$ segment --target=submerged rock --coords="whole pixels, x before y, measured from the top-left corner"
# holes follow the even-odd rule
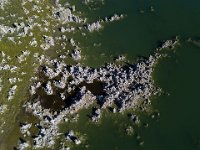
[[[130,117],[130,118],[135,124],[139,124],[140,122],[139,117],[136,115],[131,114]]]
[[[134,130],[132,126],[128,126],[125,131],[126,131],[126,134],[129,135],[133,135],[134,134]]]
[[[165,48],[174,49],[177,44],[179,44],[179,37],[177,36],[176,35],[175,39],[169,40],[165,40],[167,41],[162,42],[160,48],[156,49],[158,50],[167,49]]]
[[[127,58],[123,55],[120,55],[116,57],[115,60],[117,62],[123,61]]]

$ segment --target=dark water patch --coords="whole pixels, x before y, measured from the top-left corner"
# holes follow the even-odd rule
[[[53,111],[60,111],[65,108],[71,106],[73,104],[75,97],[76,99],[77,92],[80,90],[77,88],[75,88],[75,90],[69,93],[68,93],[66,89],[64,89],[54,88],[54,93],[52,95],[48,95],[45,93],[43,88],[42,87],[38,89],[36,94],[34,95],[32,99],[35,101],[39,101],[41,102],[41,106],[46,109],[49,109]],[[65,99],[62,99],[61,97],[61,93],[63,93],[65,97]]]
[[[104,83],[98,80],[94,80],[93,83],[82,82],[78,85],[74,85],[74,89],[69,92],[68,91],[68,85],[73,79],[72,75],[71,77],[70,75],[67,80],[66,87],[62,89],[57,87],[55,87],[52,83],[53,94],[52,95],[48,95],[45,91],[44,89],[46,86],[46,84],[49,80],[51,83],[54,81],[59,81],[62,76],[63,75],[59,75],[52,79],[48,79],[44,74],[42,69],[39,73],[39,80],[41,83],[41,87],[40,87],[36,90],[36,94],[34,94],[31,98],[32,101],[39,101],[41,102],[41,106],[46,109],[50,109],[52,111],[60,111],[71,106],[71,105],[75,103],[75,101],[79,100],[81,95],[81,89],[84,85],[86,88],[86,90],[90,91],[93,94],[97,96],[102,95],[100,96],[105,96],[106,94],[106,92],[104,90]],[[64,97],[64,99],[61,95],[61,93]]]
[[[69,93],[65,92],[66,98],[64,101],[65,105],[65,107],[69,107],[73,104],[77,97],[77,95],[80,90],[77,86],[74,91],[73,89],[73,91]]]
[[[39,97],[42,107],[47,109],[49,108],[53,110],[59,110],[63,108],[64,108],[64,104],[65,104],[62,100],[58,95],[41,95],[43,96],[39,96]]]
[[[89,83],[85,82],[85,81],[80,84],[80,86],[86,86],[86,89],[90,91],[92,94],[97,95],[104,95],[107,93],[103,90],[104,84],[104,83],[98,80],[94,80],[93,83]]]

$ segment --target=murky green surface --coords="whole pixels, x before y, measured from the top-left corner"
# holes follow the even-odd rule
[[[73,128],[83,134],[86,134],[86,145],[89,144],[88,150],[131,150],[135,149],[154,150],[191,150],[200,149],[200,120],[198,115],[200,114],[200,97],[199,99],[200,72],[199,68],[200,62],[200,48],[186,41],[181,43],[180,47],[176,49],[175,53],[170,53],[170,57],[162,60],[156,68],[154,76],[156,83],[166,92],[171,95],[163,95],[155,99],[153,103],[155,109],[159,111],[161,115],[158,119],[151,119],[147,116],[142,119],[142,123],[150,123],[147,129],[143,125],[136,127],[134,136],[127,136],[124,131],[125,127],[132,124],[126,115],[122,116],[118,115],[112,115],[108,114],[103,117],[99,125],[92,124],[88,122],[87,112],[83,111],[79,122],[76,124],[63,125],[62,129],[67,131],[69,128]],[[115,13],[128,15],[123,20],[105,25],[105,28],[100,32],[89,34],[85,37],[80,36],[78,32],[75,38],[80,42],[86,59],[84,62],[86,65],[95,66],[101,65],[105,62],[113,60],[113,56],[120,54],[125,54],[130,61],[135,61],[140,56],[147,56],[154,51],[157,46],[159,41],[169,39],[174,36],[178,35],[185,40],[190,37],[199,39],[200,31],[200,8],[199,10],[200,1],[194,0],[159,0],[105,0],[105,4],[95,11],[91,10],[86,6],[83,7],[78,1],[73,3],[78,3],[77,9],[82,9],[86,16],[90,16],[89,20],[93,21]],[[81,150],[86,149],[85,144],[80,146],[76,146],[73,150]],[[151,5],[156,11],[151,12]],[[139,144],[144,141],[144,145],[139,147]],[[93,46],[95,42],[97,46]]]
[[[88,134],[88,142],[90,145],[88,149],[95,150],[100,150],[104,149],[109,150],[128,150],[134,149],[157,150],[185,150],[200,149],[200,120],[198,116],[200,113],[200,101],[199,97],[200,73],[199,67],[200,61],[200,48],[185,41],[174,53],[170,53],[170,57],[162,60],[156,69],[154,76],[157,84],[166,92],[170,94],[161,96],[153,102],[155,109],[158,109],[161,115],[158,120],[152,119],[148,120],[149,128],[140,127],[137,131],[137,135],[129,137],[125,136],[121,124],[130,122],[125,119],[119,119],[118,117],[103,119],[101,126],[86,125],[83,120],[81,131]],[[88,64],[97,65],[103,61],[111,59],[106,56],[115,55],[119,53],[125,53],[132,62],[139,56],[143,55],[148,56],[157,45],[159,40],[168,39],[178,34],[183,38],[198,38],[200,34],[200,15],[199,2],[195,0],[190,1],[172,0],[165,1],[147,0],[129,0],[125,1],[107,0],[101,11],[97,12],[101,16],[114,13],[123,13],[129,16],[120,22],[108,25],[101,33],[97,33],[89,36],[86,45],[90,45],[93,43],[101,43],[100,48],[87,47],[86,50],[89,55]],[[150,12],[150,6],[154,6],[155,12]],[[144,141],[144,146],[139,146],[140,141]],[[86,149],[81,146],[74,149]],[[144,13],[139,12],[144,9]],[[137,139],[138,134],[141,138]],[[97,17],[96,14],[92,17]]]
[[[169,92],[171,96],[163,96],[158,99],[156,107],[159,108],[161,115],[159,122],[151,126],[151,128],[142,133],[145,141],[146,141],[145,149],[161,149],[165,150],[170,149],[200,149],[199,145],[200,125],[200,120],[198,116],[199,112],[199,103],[200,105],[199,96],[199,90],[200,78],[199,80],[200,72],[198,68],[200,62],[199,57],[200,53],[199,48],[187,44],[182,47],[170,58],[162,62],[157,69],[158,83],[162,86],[164,90]]]
[[[102,18],[109,15],[116,13],[121,14],[119,13],[127,14],[127,16],[124,20],[105,25],[105,29],[101,32],[88,35],[86,40],[84,36],[81,43],[86,46],[84,50],[88,55],[88,64],[97,65],[102,64],[103,61],[110,61],[113,59],[109,56],[124,53],[128,55],[129,59],[134,60],[139,56],[144,55],[148,56],[157,46],[158,42],[165,39],[169,39],[175,35],[179,35],[183,37],[199,36],[200,32],[199,28],[200,24],[199,18],[200,10],[198,7],[199,2],[195,0],[189,2],[185,0],[184,1],[178,0],[159,1],[153,0],[126,0],[125,2],[121,0],[106,0],[104,5],[99,8],[102,8],[95,11],[88,11],[88,15],[92,16],[92,20],[96,20],[98,18]],[[93,43],[101,43],[101,46],[97,48],[93,46]],[[152,5],[155,11],[151,12],[150,8]],[[140,11],[144,11],[144,13],[140,13]]]

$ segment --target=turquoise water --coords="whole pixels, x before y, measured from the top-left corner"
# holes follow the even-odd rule
[[[156,68],[154,76],[157,85],[171,95],[162,95],[153,102],[154,108],[158,110],[161,115],[159,119],[154,119],[148,120],[149,128],[139,127],[135,136],[128,137],[124,135],[122,124],[127,124],[126,116],[121,121],[118,117],[114,118],[110,117],[104,118],[100,126],[90,125],[81,125],[81,131],[88,133],[88,142],[90,146],[88,149],[95,150],[129,150],[133,149],[156,150],[192,150],[200,149],[200,120],[198,115],[200,114],[200,101],[199,97],[200,73],[199,67],[200,63],[200,48],[190,43],[185,41],[174,53],[170,53],[170,57],[162,60]],[[85,45],[91,45],[94,43],[101,43],[100,47],[89,46],[85,47],[86,52],[89,56],[85,63],[93,66],[100,65],[105,61],[111,61],[113,56],[123,53],[127,54],[130,61],[134,61],[139,56],[148,56],[157,46],[159,41],[178,35],[185,40],[190,37],[198,39],[200,34],[200,8],[199,10],[200,1],[194,0],[189,1],[185,0],[170,0],[166,1],[150,0],[106,0],[105,5],[93,13],[88,10],[88,15],[90,12],[91,20],[108,15],[108,14],[119,13],[127,14],[128,17],[117,23],[108,24],[101,33],[97,33],[87,36],[87,40],[81,39]],[[156,11],[149,12],[152,5]],[[140,141],[144,141],[144,146],[139,146]],[[74,149],[86,149],[81,146]],[[142,9],[145,13],[139,13]],[[137,135],[141,135],[138,140]],[[118,123],[114,123],[116,119]]]

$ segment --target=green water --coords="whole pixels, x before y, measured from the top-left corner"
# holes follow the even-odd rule
[[[92,124],[88,122],[88,111],[82,111],[79,122],[74,124],[62,125],[62,130],[66,131],[70,128],[80,132],[81,134],[86,134],[86,139],[85,143],[79,146],[75,146],[73,150],[131,150],[135,149],[148,150],[195,150],[200,149],[200,120],[198,115],[200,114],[200,101],[199,97],[200,73],[199,67],[200,61],[200,48],[188,42],[182,41],[181,46],[176,49],[175,53],[169,52],[170,57],[162,60],[156,68],[154,75],[155,81],[157,85],[171,95],[163,95],[157,98],[153,102],[153,106],[155,110],[160,112],[160,118],[151,119],[150,116],[144,114],[140,115],[142,123],[140,127],[134,127],[136,133],[132,136],[128,136],[124,133],[126,127],[133,124],[126,115],[111,114],[106,113],[98,125]],[[190,37],[198,40],[200,33],[200,1],[194,0],[139,0],[105,0],[105,5],[96,7],[100,8],[96,10],[90,10],[87,6],[83,6],[80,1],[70,2],[77,4],[77,9],[82,10],[91,22],[103,17],[112,15],[115,13],[120,14],[122,13],[128,15],[123,20],[107,24],[105,24],[105,28],[100,32],[96,32],[91,34],[87,33],[86,37],[82,37],[79,32],[74,37],[80,44],[86,59],[82,62],[89,66],[97,66],[101,65],[105,62],[112,62],[114,56],[121,54],[125,54],[132,63],[140,56],[149,56],[158,45],[159,41],[166,40],[178,35],[185,40]],[[151,6],[156,10],[153,12],[149,11]],[[148,123],[149,127],[145,128],[143,123]],[[94,43],[99,44],[101,46],[93,46]],[[143,146],[139,146],[141,142],[145,142]],[[90,146],[87,149],[85,144]],[[8,140],[12,141],[12,137]],[[61,0],[64,2],[67,0]]]
[[[200,112],[199,107],[200,102],[199,97],[200,72],[198,68],[200,63],[199,57],[200,53],[200,49],[190,45],[191,44],[185,44],[170,58],[164,61],[162,61],[156,71],[158,75],[157,81],[164,90],[169,92],[171,96],[163,96],[158,99],[156,107],[158,107],[160,111],[161,115],[159,122],[153,125],[152,125],[150,129],[144,131],[142,134],[146,143],[145,144],[146,149],[175,149],[200,149],[200,138],[199,140],[200,132],[200,120],[198,116]]]
[[[97,124],[90,122],[89,123],[89,118],[86,116],[92,112],[90,111],[83,110],[82,112],[81,110],[81,115],[79,121],[76,123],[74,123],[66,125],[62,125],[62,130],[66,130],[69,128],[79,132],[83,135],[84,134],[88,134],[84,138],[87,140],[82,145],[74,147],[73,149],[78,150],[86,149],[84,145],[89,145],[88,149],[116,149],[123,149],[125,146],[125,149],[133,149],[131,148],[137,146],[137,140],[134,140],[134,136],[127,136],[124,131],[124,130],[127,125],[131,125],[131,122],[125,117],[118,114],[111,115],[109,112],[104,113],[102,120]],[[125,124],[123,123],[126,122]]]
[[[126,14],[127,16],[125,19],[118,22],[114,22],[110,24],[106,24],[104,30],[99,33],[87,34],[87,39],[84,37],[79,39],[84,48],[84,52],[87,56],[86,64],[92,65],[101,65],[105,61],[111,61],[112,56],[123,53],[127,54],[130,60],[135,60],[139,56],[143,55],[148,56],[157,46],[158,42],[165,39],[169,39],[175,35],[179,35],[183,37],[189,37],[198,36],[200,32],[199,28],[200,24],[199,18],[200,14],[200,9],[198,8],[199,2],[195,0],[191,1],[183,0],[170,0],[166,1],[150,0],[128,0],[124,1],[120,0],[105,0],[105,5],[101,6],[101,9],[94,11],[85,11],[90,18],[91,21],[111,15],[115,13],[120,14]],[[92,43],[101,43],[101,47],[94,47]],[[149,11],[151,6],[153,6],[155,10],[154,12]],[[142,9],[145,13],[139,13]]]
[[[130,124],[125,115],[122,119],[118,116],[104,118],[99,126],[87,124],[83,117],[77,128],[88,136],[87,142],[90,145],[88,149],[93,150],[130,150],[134,149],[155,150],[191,150],[200,149],[200,120],[198,115],[200,114],[200,100],[199,96],[200,74],[199,66],[200,62],[200,48],[185,41],[174,53],[170,53],[170,57],[162,60],[155,70],[154,76],[156,84],[171,95],[163,95],[155,99],[153,103],[155,109],[158,109],[161,115],[158,120],[152,119],[148,120],[149,126],[148,128],[141,127],[137,128],[137,134],[133,136],[126,136],[124,133],[124,128],[123,124]],[[101,65],[103,61],[111,61],[111,57],[123,53],[127,54],[129,60],[133,61],[139,56],[148,56],[158,44],[159,41],[170,38],[177,35],[184,39],[191,37],[198,38],[200,34],[200,8],[199,10],[200,1],[194,0],[170,0],[166,1],[150,0],[106,0],[105,5],[93,13],[88,10],[92,20],[114,13],[120,13],[127,14],[128,17],[117,23],[108,24],[102,32],[93,34],[87,36],[87,40],[81,39],[86,45],[91,45],[94,43],[101,43],[100,47],[87,46],[85,48],[88,58],[85,63],[94,66]],[[150,12],[150,6],[154,6],[155,12]],[[140,141],[144,141],[144,146],[139,146]],[[82,146],[74,148],[77,149],[87,149]],[[139,13],[142,9],[145,13]],[[141,135],[138,140],[137,135]]]

